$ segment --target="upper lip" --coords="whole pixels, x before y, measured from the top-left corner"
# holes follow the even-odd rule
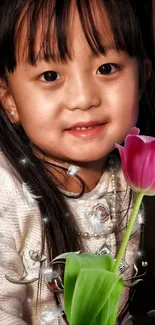
[[[86,121],[80,121],[82,122],[78,122],[74,124],[69,128],[67,129],[71,129],[79,127],[89,127],[99,125],[103,123],[96,121],[88,121],[84,122]]]

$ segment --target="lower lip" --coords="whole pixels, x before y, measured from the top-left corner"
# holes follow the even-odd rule
[[[105,127],[105,124],[101,124],[99,125],[94,126],[90,129],[80,130],[75,129],[71,129],[65,130],[65,131],[74,136],[80,138],[91,138],[96,136],[100,134]]]

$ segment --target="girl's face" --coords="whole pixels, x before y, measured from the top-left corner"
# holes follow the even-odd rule
[[[114,50],[114,48],[112,36],[108,38],[106,46],[106,54],[102,55],[94,56],[90,49],[82,31],[78,17],[76,15],[72,28],[72,49],[73,54],[72,59],[64,63],[60,62],[46,61],[40,58],[35,66],[28,64],[21,55],[21,59],[13,73],[7,73],[9,94],[8,99],[7,110],[14,110],[15,114],[12,118],[14,123],[21,123],[26,133],[32,142],[45,152],[46,156],[50,159],[52,158],[64,161],[71,161],[81,163],[92,161],[97,161],[106,156],[114,147],[115,142],[121,143],[131,128],[136,123],[138,114],[139,88],[139,79],[138,64],[136,59],[129,57],[127,53]],[[21,37],[20,45],[21,53],[23,53],[24,42]]]

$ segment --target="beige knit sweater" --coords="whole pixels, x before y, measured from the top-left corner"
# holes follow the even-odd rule
[[[41,302],[36,312],[36,305],[38,281],[27,284],[22,284],[12,283],[6,279],[6,275],[18,281],[23,276],[26,281],[38,278],[40,262],[36,257],[39,256],[41,249],[41,219],[39,210],[36,201],[29,203],[26,197],[21,184],[11,172],[8,164],[2,154],[0,154],[0,321],[2,325],[21,325],[28,324],[30,325],[65,324],[61,317],[55,317],[56,308],[52,294],[47,287],[46,283],[43,282],[41,297]],[[100,195],[111,191],[111,185],[109,181],[109,173],[105,172],[96,187],[92,192],[85,194],[81,199],[67,199],[70,206],[74,212],[80,226],[81,232],[91,232],[91,226],[89,218],[89,213],[98,201],[105,204],[105,197]],[[118,235],[112,233],[107,237],[85,239],[85,246],[87,251],[96,252],[105,242],[111,249],[114,257],[118,246],[124,232],[120,230],[126,227],[128,215],[122,220],[122,213],[118,214],[118,222],[120,229]],[[138,245],[139,235],[138,231],[136,236],[130,240],[126,253],[125,260],[129,267],[123,275],[123,277],[128,277],[132,273],[135,255]],[[122,190],[120,199],[122,211],[127,204],[126,184],[120,171],[119,176]],[[53,320],[51,319],[50,323],[43,321],[43,316],[48,307],[53,313]],[[127,298],[127,291],[124,291],[120,303],[120,310]],[[138,225],[136,225],[134,231],[138,229]],[[129,320],[123,324],[130,324]]]

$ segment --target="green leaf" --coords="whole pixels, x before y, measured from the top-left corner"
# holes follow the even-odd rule
[[[120,277],[120,279],[117,283],[110,295],[108,300],[106,304],[107,304],[107,306],[105,305],[101,312],[98,316],[101,317],[97,320],[97,324],[100,324],[105,325],[103,324],[111,325],[115,324],[117,316],[118,310],[119,301],[122,291],[124,284],[123,280]],[[104,321],[103,323],[103,318],[105,314],[105,310],[108,309],[107,317]],[[103,313],[103,316],[102,315]]]
[[[118,275],[111,272],[114,264],[114,261],[110,255],[104,255],[100,256],[90,253],[84,253],[77,255],[71,252],[67,258],[65,269],[64,288],[64,295],[65,311],[70,325],[107,325],[114,325],[113,319],[116,319],[119,298],[123,287],[123,280]]]
[[[113,258],[109,255],[101,255],[101,256],[91,253],[82,253],[80,254],[70,253],[67,258],[65,267],[64,284],[64,299],[65,311],[67,315],[68,319],[69,323],[70,322],[70,318],[71,308],[72,298],[76,281],[81,268],[83,267],[87,268],[100,268],[110,270],[112,270],[114,263]]]
[[[117,283],[122,281],[119,276],[111,272],[105,270],[99,269],[81,269],[81,270],[77,279],[72,300],[71,313],[70,325],[88,324],[99,325],[107,324],[110,325],[107,321],[113,312],[113,310],[109,303],[112,303],[113,309],[116,302],[116,296],[113,303],[111,296],[114,290],[116,294]],[[100,317],[100,322],[97,316],[102,312],[102,317]]]

